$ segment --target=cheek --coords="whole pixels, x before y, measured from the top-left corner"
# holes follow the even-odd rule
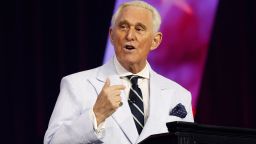
[[[118,48],[122,47],[122,38],[120,37],[116,37],[114,41],[114,46]]]
[[[140,43],[142,44],[140,46],[143,53],[148,54],[152,49],[152,41],[150,40],[146,40]]]
[[[146,36],[141,36],[139,40],[142,46],[146,47],[151,48],[153,44],[153,37],[150,35],[144,35]]]

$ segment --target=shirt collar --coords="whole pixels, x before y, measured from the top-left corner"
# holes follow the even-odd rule
[[[115,55],[114,58],[114,65],[116,69],[117,73],[120,77],[124,77],[130,75],[137,75],[147,79],[149,79],[149,66],[148,62],[146,62],[146,66],[139,72],[135,74],[132,73],[126,70],[119,62],[116,57]]]

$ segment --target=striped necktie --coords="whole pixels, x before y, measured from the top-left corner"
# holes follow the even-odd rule
[[[135,75],[130,75],[126,77],[131,81],[131,89],[130,89],[128,102],[132,113],[133,114],[133,118],[135,122],[136,127],[139,134],[140,134],[144,126],[144,112],[143,99],[141,90],[138,86],[137,81],[138,83],[138,78],[143,78]]]

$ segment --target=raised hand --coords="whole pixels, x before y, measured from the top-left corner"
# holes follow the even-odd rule
[[[97,124],[99,124],[105,120],[105,119],[111,115],[119,108],[121,101],[121,96],[120,98],[121,90],[123,90],[126,88],[122,85],[114,85],[110,86],[110,81],[111,80],[107,79],[94,105],[93,110],[97,120]]]

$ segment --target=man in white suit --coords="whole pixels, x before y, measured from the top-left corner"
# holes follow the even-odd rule
[[[122,4],[112,18],[112,23],[110,29],[110,33],[111,41],[115,49],[115,56],[107,63],[97,68],[81,72],[64,77],[61,82],[60,93],[50,120],[44,139],[44,144],[76,144],[84,143],[131,144],[138,143],[149,136],[155,134],[168,132],[166,125],[167,122],[176,121],[186,121],[193,122],[193,118],[191,104],[191,93],[178,84],[158,74],[152,70],[147,60],[148,53],[157,48],[161,42],[162,38],[162,33],[158,32],[160,26],[161,20],[160,16],[156,9],[144,2],[140,1],[133,1]],[[141,112],[144,118],[142,123],[139,122],[133,112],[129,102],[132,85],[127,76],[139,76],[138,82],[138,86],[142,95],[140,99],[143,103]],[[140,124],[142,131],[139,131],[136,124]]]

